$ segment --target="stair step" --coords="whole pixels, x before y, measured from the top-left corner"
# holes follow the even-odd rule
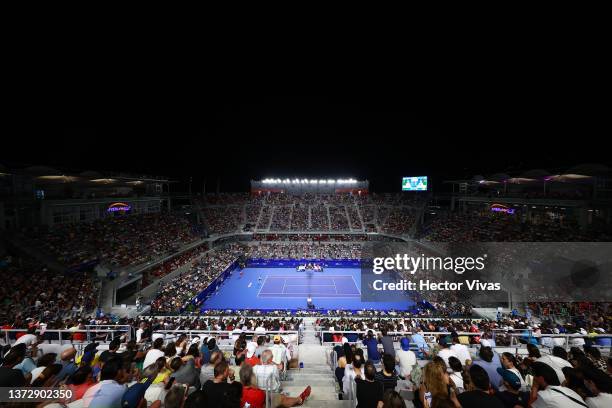
[[[287,375],[288,378],[334,378],[334,376],[331,370],[327,370],[327,371],[323,373],[315,372],[293,371],[289,371]]]
[[[312,387],[312,391],[310,399],[323,400],[338,400],[338,395],[335,386],[331,385],[316,385]],[[292,396],[298,396],[305,388],[306,386],[298,385],[283,386],[282,391],[284,393],[288,393]]]
[[[332,400],[314,400],[308,399],[304,405],[304,407],[321,408],[352,408],[352,401]]]
[[[354,405],[351,405],[351,401],[343,401],[339,400],[333,401],[312,401],[308,400],[303,406],[305,407],[322,408],[350,408]]]
[[[297,386],[301,386],[306,387],[307,385],[316,386],[329,386],[334,379],[326,379],[304,378],[299,378],[297,379],[290,379],[281,382],[283,387],[288,386],[288,387]]]

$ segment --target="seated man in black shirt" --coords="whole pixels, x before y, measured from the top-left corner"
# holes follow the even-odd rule
[[[22,362],[25,357],[25,347],[20,348],[15,346],[5,357],[0,368],[0,387],[20,387],[25,386],[25,378],[21,370],[12,368]]]
[[[232,386],[233,382],[233,373],[230,373],[229,364],[225,361],[220,361],[214,368],[214,379],[206,381],[202,388],[202,389],[206,395],[208,402],[212,407],[222,407],[229,396],[234,394],[233,390],[232,390],[235,385]],[[230,382],[228,382],[228,377],[230,377]]]
[[[99,360],[100,362],[105,363],[112,358],[118,355],[117,352],[120,346],[120,341],[118,338],[114,339],[109,343],[108,350],[103,351],[100,355]]]
[[[355,380],[356,384],[357,408],[377,408],[378,404],[383,401],[383,387],[382,383],[375,380],[376,374],[376,369],[374,365],[370,360],[364,365],[364,373],[365,379],[363,380],[357,377]]]
[[[468,391],[461,393],[456,397],[463,408],[481,408],[485,407],[490,408],[504,408],[504,404],[496,397],[490,394],[490,380],[485,369],[477,365],[472,365],[469,370],[469,374],[472,382],[475,388],[473,391]]]

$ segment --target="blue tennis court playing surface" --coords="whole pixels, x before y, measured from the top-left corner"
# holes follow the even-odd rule
[[[363,309],[386,310],[410,310],[414,303],[407,293],[406,301],[382,302],[366,302],[361,300],[361,272],[359,268],[327,268],[322,272],[313,272],[310,277],[304,272],[298,272],[293,268],[268,268],[262,267],[252,268],[244,268],[241,275],[238,271],[234,271],[208,299],[201,305],[201,309],[260,309],[264,310],[281,309],[303,309],[307,307],[306,300],[310,295],[316,308],[340,310],[359,310]]]
[[[318,272],[311,277],[291,276],[267,276],[258,294],[258,297],[299,297],[303,298],[304,296],[319,297],[333,296],[334,297],[360,297],[361,294],[352,275],[326,276]]]

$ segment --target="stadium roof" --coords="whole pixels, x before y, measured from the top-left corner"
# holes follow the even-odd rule
[[[612,169],[606,165],[600,164],[581,164],[570,168],[561,172],[551,172],[545,169],[533,169],[512,175],[505,173],[496,173],[489,176],[477,175],[468,180],[450,180],[449,183],[470,182],[486,185],[492,185],[505,183],[512,184],[525,184],[539,182],[552,182],[575,183],[590,181],[595,177],[604,176],[612,176]]]
[[[0,173],[20,175],[30,177],[40,185],[65,184],[72,183],[81,185],[96,186],[105,186],[112,185],[116,186],[125,185],[131,185],[131,186],[148,183],[171,183],[172,181],[165,177],[148,176],[146,175],[141,176],[123,173],[109,173],[105,174],[91,170],[79,172],[74,170],[70,171],[66,171],[51,167],[35,165],[20,169],[8,169],[0,164]]]

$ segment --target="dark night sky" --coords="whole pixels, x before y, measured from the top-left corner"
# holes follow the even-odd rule
[[[223,191],[247,191],[250,178],[281,177],[351,177],[370,180],[373,191],[398,191],[402,175],[429,175],[434,181],[500,172],[514,173],[534,168],[562,171],[570,166],[583,163],[612,163],[608,149],[598,141],[599,135],[608,135],[597,114],[566,108],[529,108],[514,109],[492,106],[485,110],[466,107],[462,110],[418,109],[412,106],[374,99],[351,100],[328,97],[266,97],[229,99],[198,111],[179,112],[179,108],[165,111],[161,108],[130,118],[98,117],[86,123],[70,118],[58,118],[32,127],[24,126],[15,131],[11,148],[0,151],[0,162],[8,167],[41,164],[76,170],[115,170],[169,176],[182,182],[192,176],[196,186],[205,178],[211,191],[219,177]]]

